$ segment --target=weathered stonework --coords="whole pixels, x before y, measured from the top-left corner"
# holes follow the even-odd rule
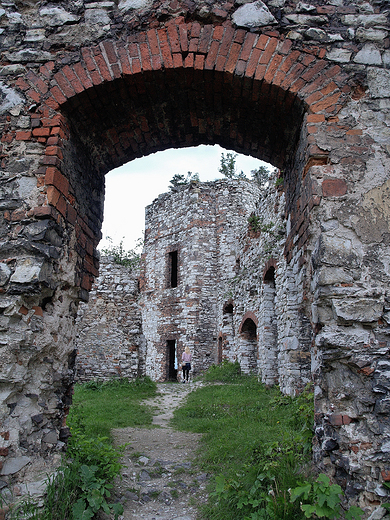
[[[104,193],[104,174],[110,169],[142,155],[168,148],[213,143],[272,162],[284,175],[286,234],[283,261],[265,276],[269,301],[284,302],[292,326],[283,328],[285,351],[278,355],[278,371],[285,369],[285,390],[292,391],[298,378],[306,379],[307,371],[292,367],[307,356],[307,338],[310,333],[311,372],[316,383],[316,458],[345,488],[349,497],[371,511],[388,498],[382,484],[390,470],[388,454],[389,418],[387,414],[389,358],[389,245],[388,216],[390,75],[388,5],[385,1],[316,0],[310,4],[295,1],[269,0],[265,2],[151,1],[64,1],[57,5],[44,1],[2,1],[0,9],[1,186],[0,223],[1,267],[0,418],[1,478],[11,482],[28,458],[58,450],[67,436],[65,422],[73,375],[74,325],[79,301],[86,300],[99,267],[96,249],[100,236]],[[244,341],[252,341],[253,324],[240,323]],[[284,264],[286,284],[279,284],[280,266]],[[275,377],[263,361],[262,377]],[[229,326],[229,311],[220,320],[224,328]],[[272,304],[261,312],[272,315]]]
[[[99,274],[90,293],[89,302],[80,304],[76,325],[76,346],[77,352],[75,377],[77,381],[88,381],[93,379],[106,380],[115,377],[124,377],[131,379],[144,374],[145,352],[145,340],[142,333],[141,314],[139,303],[139,269],[126,267],[115,263],[113,257],[102,257],[100,263]]]

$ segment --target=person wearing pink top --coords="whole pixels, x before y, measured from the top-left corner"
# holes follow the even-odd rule
[[[188,346],[186,346],[184,351],[182,355],[182,361],[183,383],[188,382],[189,378],[189,372],[191,369],[191,362],[192,356],[190,350]]]

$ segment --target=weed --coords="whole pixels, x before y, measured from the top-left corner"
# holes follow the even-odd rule
[[[178,498],[179,494],[177,490],[178,489],[172,489],[170,493],[173,499],[174,498]]]
[[[314,514],[316,518],[324,518],[332,520],[340,518],[342,514],[341,503],[342,488],[336,484],[331,484],[328,476],[324,474],[320,474],[314,482],[305,481],[302,485],[291,490],[291,501],[292,503],[299,499],[303,500],[306,503],[301,503],[301,508],[306,518],[312,518]],[[355,506],[351,506],[344,514],[346,520],[359,520],[364,513],[361,509]]]

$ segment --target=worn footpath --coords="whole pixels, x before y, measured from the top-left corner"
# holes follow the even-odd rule
[[[200,437],[199,434],[176,431],[169,426],[169,421],[173,415],[174,409],[180,406],[191,391],[199,387],[201,383],[180,384],[172,383],[159,383],[157,397],[143,402],[156,408],[153,420],[154,428],[130,428],[116,429],[112,431],[116,446],[127,444],[122,459],[122,478],[116,482],[115,493],[124,506],[124,512],[121,520],[152,519],[165,520],[194,520],[198,518],[197,505],[206,500],[206,492],[207,474],[203,473],[194,465],[193,461]]]

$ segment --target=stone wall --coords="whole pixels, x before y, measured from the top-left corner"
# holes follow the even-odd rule
[[[61,448],[68,434],[64,421],[70,401],[74,356],[74,325],[79,301],[86,300],[98,271],[97,247],[102,220],[105,172],[134,158],[168,148],[213,143],[269,161],[281,170],[284,179],[286,238],[283,254],[289,281],[285,286],[303,297],[296,310],[291,302],[291,333],[286,330],[286,358],[289,364],[295,352],[305,354],[308,325],[311,333],[311,366],[316,385],[316,458],[346,490],[349,498],[362,504],[370,512],[385,500],[384,479],[389,479],[388,359],[389,347],[389,160],[389,5],[385,0],[314,0],[310,3],[283,0],[220,2],[177,0],[64,1],[54,5],[46,1],[2,1],[0,11],[0,95],[1,170],[0,241],[1,262],[0,473],[7,483],[18,478],[18,469],[29,467],[36,454],[46,457]],[[250,338],[251,326],[249,321],[240,329]],[[286,387],[299,375],[286,373]]]
[[[115,263],[113,257],[102,257],[100,263],[99,276],[96,280],[90,294],[89,302],[80,304],[76,325],[76,348],[77,352],[75,380],[81,382],[95,379],[104,381],[116,377],[123,377],[131,379],[144,374],[145,350],[145,341],[142,333],[141,314],[139,304],[139,269],[126,267]]]
[[[163,194],[151,205],[146,208],[145,227],[145,245],[143,257],[142,296],[142,314],[143,328],[147,344],[146,373],[156,380],[169,379],[169,359],[167,341],[175,341],[177,354],[176,367],[180,366],[181,354],[188,345],[193,355],[193,374],[204,370],[217,361],[217,302],[220,290],[224,290],[224,283],[234,275],[239,238],[242,228],[247,226],[247,219],[256,206],[259,188],[251,181],[221,181],[209,183],[191,183],[189,187],[180,189],[177,193]],[[170,254],[173,250],[177,252],[177,286],[172,286],[170,276]]]

